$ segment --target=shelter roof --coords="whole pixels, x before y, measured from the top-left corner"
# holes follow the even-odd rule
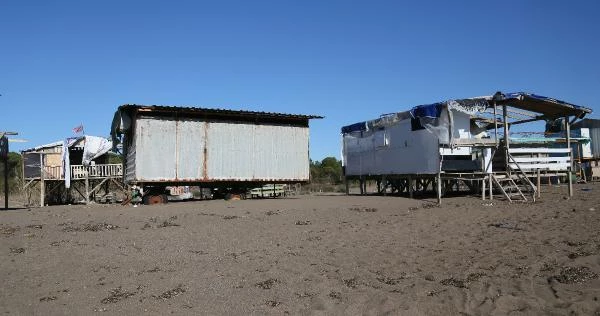
[[[322,116],[314,115],[287,114],[283,113],[267,112],[223,109],[213,108],[191,107],[157,105],[125,104],[119,107],[119,110],[124,111],[138,112],[158,115],[173,114],[196,116],[210,117],[230,119],[242,118],[247,119],[262,119],[285,120],[300,120],[319,119],[323,118]]]
[[[502,94],[501,92],[497,92],[490,100],[495,101],[500,105],[503,104],[516,108],[541,114],[545,118],[556,118],[568,116],[574,116],[580,118],[593,111],[589,108],[576,105],[560,100],[552,98],[524,92],[518,92]]]

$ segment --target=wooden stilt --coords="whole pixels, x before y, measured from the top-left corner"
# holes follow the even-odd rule
[[[573,156],[571,148],[570,135],[570,127],[569,118],[568,116],[564,118],[565,122],[566,138],[566,143],[567,147],[570,151],[569,153],[570,161],[570,165],[568,168],[567,179],[568,187],[568,191],[569,197],[573,196],[572,178],[573,162]]]
[[[43,154],[40,154],[40,207],[44,207],[45,203],[45,191],[44,172],[44,158]]]
[[[441,179],[441,173],[440,171],[437,175],[437,201],[438,205],[441,205],[442,190]]]

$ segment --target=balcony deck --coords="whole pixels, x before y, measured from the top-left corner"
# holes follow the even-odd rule
[[[117,178],[123,176],[123,168],[122,164],[98,164],[87,166],[79,165],[70,165],[71,173],[71,180],[89,179]],[[63,168],[60,166],[44,166],[44,180],[64,180]],[[33,178],[28,178],[25,180],[31,180],[40,179],[40,177]]]

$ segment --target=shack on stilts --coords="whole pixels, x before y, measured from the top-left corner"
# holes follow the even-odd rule
[[[379,118],[342,127],[342,163],[347,186],[345,191],[349,193],[349,181],[358,180],[361,194],[366,194],[366,181],[376,181],[378,194],[406,192],[412,198],[415,192],[435,191],[440,204],[442,196],[450,191],[466,188],[473,192],[480,192],[482,199],[492,199],[498,193],[509,201],[518,200],[526,201],[535,199],[538,195],[542,176],[565,177],[568,184],[568,194],[572,197],[572,179],[573,161],[571,149],[570,128],[574,122],[592,112],[589,108],[572,104],[559,100],[524,92],[512,93],[498,92],[490,96],[451,100],[415,107],[408,111],[383,115]],[[544,145],[534,146],[511,142],[510,130],[513,126],[538,121],[554,121],[563,118],[566,140],[563,148]]]
[[[23,187],[30,206],[35,200],[42,207],[48,204],[83,203],[88,204],[92,201],[103,202],[116,202],[119,194],[124,195],[127,190],[122,182],[123,170],[121,163],[110,163],[109,152],[112,148],[112,142],[102,137],[85,135],[27,149],[21,151],[23,159]]]

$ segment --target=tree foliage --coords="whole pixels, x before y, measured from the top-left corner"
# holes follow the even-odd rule
[[[311,182],[316,183],[323,183],[338,184],[343,181],[342,166],[341,162],[334,157],[327,157],[320,161],[315,161],[311,160],[310,162]]]
[[[9,188],[11,192],[17,191],[20,189],[22,176],[22,157],[20,154],[13,152],[9,152],[7,157],[8,161],[8,178]],[[5,172],[4,168],[5,164],[3,160],[0,160],[0,188],[2,193],[5,185],[4,180],[4,176]]]

